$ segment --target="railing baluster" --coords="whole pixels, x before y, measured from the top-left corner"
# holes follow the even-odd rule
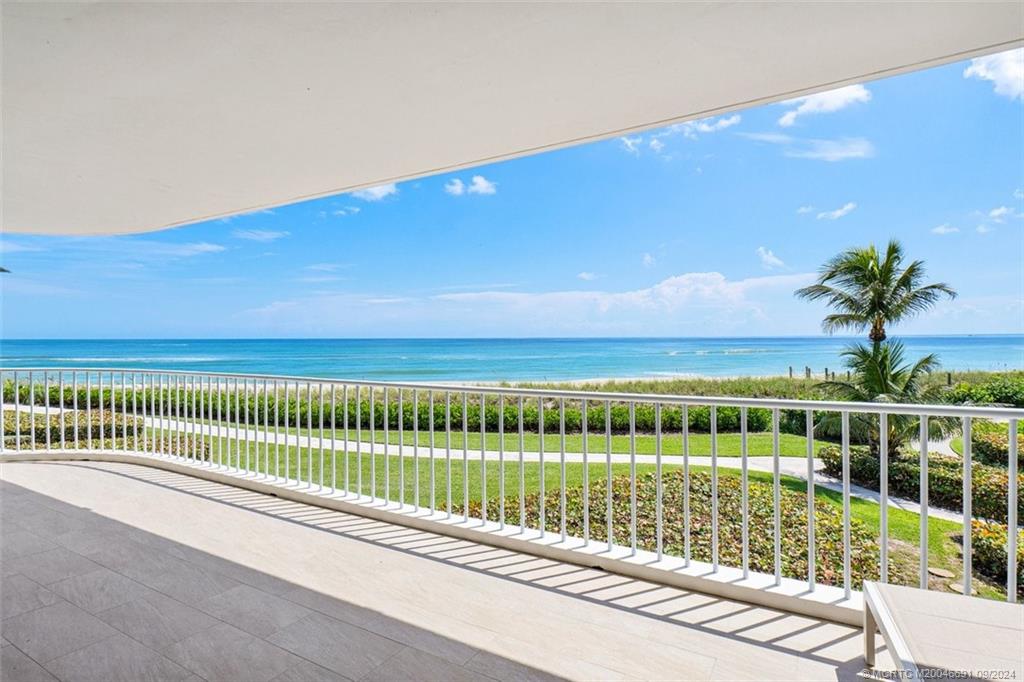
[[[1017,551],[1018,533],[1017,529],[1018,485],[1018,419],[1010,419],[1008,423],[1008,510],[1007,581],[1007,595],[1009,603],[1017,603],[1017,586],[1018,566]]]
[[[845,600],[851,597],[851,500],[850,477],[850,443],[849,412],[843,411],[841,415],[841,422],[842,434],[841,439],[842,461],[843,513],[843,583]]]
[[[808,591],[814,592],[816,584],[816,557],[815,534],[815,486],[814,457],[813,410],[807,410],[805,414],[806,443],[807,453],[807,497],[808,519],[807,541],[808,545]]]
[[[429,509],[431,513],[436,512],[436,492],[435,469],[435,432],[434,409],[434,394],[431,389],[428,393],[428,401],[429,405],[428,416],[429,440],[429,484],[430,488],[429,497]]]
[[[481,462],[480,466],[481,486],[481,520],[482,524],[486,524],[488,518],[487,501],[487,477],[486,454],[486,395],[481,392],[480,399],[480,450]]]
[[[50,452],[51,448],[51,431],[49,427],[50,422],[49,377],[49,372],[44,372],[44,417],[45,449]]]
[[[684,535],[684,565],[689,568],[691,561],[691,528],[690,505],[690,476],[689,453],[689,430],[688,405],[684,404],[682,408],[681,422],[682,430],[683,470],[684,470],[683,493]]]
[[[419,419],[418,396],[418,391],[413,388],[413,424],[414,428],[413,447],[413,478],[414,510],[418,513],[420,504],[420,484],[419,461]]]
[[[781,525],[781,487],[780,464],[780,412],[778,408],[772,409],[773,465],[773,529],[774,551],[774,569],[775,585],[781,585],[782,577]]]
[[[336,493],[336,474],[337,470],[336,463],[336,446],[337,440],[336,417],[337,413],[336,406],[336,384],[331,382],[331,394],[330,398],[331,412],[331,491],[332,495]],[[275,391],[275,406],[276,404],[276,389]]]
[[[314,436],[313,417],[313,404],[312,384],[307,381],[305,386],[307,403],[306,412],[306,434],[307,456],[307,472],[306,487],[311,488],[313,484],[313,476],[312,472],[313,464],[313,440]],[[371,422],[372,420],[372,400],[373,396],[371,391]],[[371,453],[372,451],[372,438],[371,440]]]
[[[521,394],[518,399],[518,418],[519,446],[519,481],[519,507],[520,517],[519,521],[520,533],[525,531],[526,524],[525,501],[525,475],[524,452],[524,428],[523,417],[524,401]]]
[[[344,494],[346,498],[350,492],[349,447],[350,432],[349,427],[349,407],[348,384],[344,384],[342,393],[343,401],[343,429],[344,433],[343,450],[343,457],[344,459],[343,470]]]
[[[504,451],[504,395],[500,393],[498,403],[498,432],[499,454],[498,478],[499,494],[499,529],[503,530],[505,526],[505,474]]]
[[[290,444],[291,418],[291,410],[289,390],[290,386],[288,381],[284,381],[284,390],[285,412],[284,416],[285,438],[284,477],[287,482],[290,478],[290,470],[291,448]],[[298,450],[299,443],[298,438],[298,433],[296,430],[296,450]]]
[[[324,399],[323,383],[321,381],[318,385],[319,411],[319,457],[318,464],[319,468],[318,473],[318,492],[324,491],[324,408],[325,404]],[[386,399],[385,401],[385,409],[386,407]],[[385,437],[385,443],[387,442]]]
[[[383,439],[384,471],[384,497],[385,507],[390,501],[390,465],[389,442],[389,400],[388,387],[383,388],[383,428],[384,432]]]
[[[710,439],[711,467],[711,493],[712,537],[712,571],[717,573],[719,566],[719,537],[718,492],[717,445],[717,409],[716,405],[710,405]]]
[[[921,415],[919,436],[920,444],[919,480],[920,498],[919,516],[920,520],[920,530],[919,585],[921,589],[928,589],[928,562],[929,558],[928,543],[928,508],[929,504],[928,477],[928,448],[929,440],[927,415]]]
[[[565,423],[565,411],[564,398],[559,398],[560,457],[560,528],[561,542],[564,543],[567,538],[566,509],[567,496],[566,491],[567,484],[566,477],[566,460]]]
[[[400,388],[398,392],[398,402],[397,406],[398,412],[398,445],[399,479],[399,503],[400,507],[404,507],[405,501],[405,477],[404,473],[405,469],[404,450],[404,406],[403,402],[404,390]]]
[[[375,437],[376,433],[375,414],[375,391],[373,386],[368,386],[369,399],[370,443],[370,478],[371,500],[376,500],[376,452]]]
[[[630,485],[630,539],[631,555],[636,555],[638,542],[637,537],[637,485],[636,462],[635,425],[635,402],[630,400],[629,407]]]
[[[18,451],[22,450],[21,443],[21,430],[20,387],[19,375],[17,371],[14,372],[14,400],[15,408],[14,412],[15,432],[15,450]]]
[[[132,416],[134,439],[134,448],[138,451],[140,450],[139,445],[138,407],[137,396],[136,373],[132,371]],[[63,445],[63,417],[62,419],[61,440]],[[61,381],[61,396],[63,402],[63,381]]]
[[[888,415],[882,412],[879,416],[879,434],[880,496],[880,580],[883,584],[888,582],[888,470],[889,465],[888,458],[889,443],[888,432]]]
[[[582,434],[582,448],[583,512],[584,546],[589,546],[590,540],[589,497],[589,473],[588,450],[588,401],[585,397],[582,402],[582,418],[581,422]]]
[[[280,476],[280,453],[281,445],[280,408],[281,396],[279,392],[278,380],[274,379],[272,384],[273,388],[274,402],[274,452],[275,456],[274,477],[275,481],[279,480]],[[220,416],[218,411],[218,422]],[[218,407],[220,401],[218,397]],[[287,444],[287,436],[285,440]]]
[[[544,538],[546,534],[546,518],[545,483],[546,475],[544,459],[545,448],[544,445],[544,403],[543,398],[538,397],[538,436],[539,485],[538,512],[540,536]]]
[[[451,396],[449,391],[445,391],[445,453],[446,475],[446,518],[450,519],[452,515],[452,479],[451,456]]]
[[[741,461],[741,566],[743,579],[747,579],[749,575],[749,500],[748,443],[748,430],[747,407],[740,407],[740,431],[741,441],[740,445]]]
[[[605,401],[605,441],[606,463],[606,537],[609,553],[614,545],[613,510],[613,476],[612,453],[611,412],[611,401]]]
[[[972,460],[972,424],[970,416],[962,418],[963,452],[962,458],[963,466],[962,496],[963,528],[962,550],[963,556],[963,594],[970,596],[972,587]],[[1012,534],[1016,530],[1008,526],[1008,534]]]
[[[73,409],[74,448],[77,450],[80,447],[79,428],[80,417],[78,409],[78,372],[76,371],[72,373]]]
[[[662,469],[662,406],[660,402],[655,404],[655,425],[656,489],[656,553],[658,562],[663,559],[663,492]]]
[[[360,500],[363,494],[362,475],[362,432],[361,409],[361,386],[357,384],[355,387],[356,399],[356,413],[355,417],[356,421],[356,478],[357,496]]]
[[[469,516],[469,483],[468,460],[468,394],[463,391],[462,412],[462,432],[463,454],[463,512],[464,522],[468,522]]]

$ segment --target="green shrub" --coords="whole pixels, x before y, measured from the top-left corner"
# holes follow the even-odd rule
[[[52,448],[59,447],[62,431],[66,443],[75,440],[76,424],[79,439],[85,441],[102,438],[107,439],[134,435],[136,429],[144,429],[143,419],[135,419],[106,411],[94,410],[89,414],[83,411],[65,413],[61,415],[47,415],[37,414],[33,423],[28,412],[22,411],[18,413],[18,424],[15,423],[15,410],[5,410],[3,416],[3,428],[5,447],[14,447],[16,435],[16,431],[20,433],[22,448],[33,442],[38,445],[45,445],[48,434]]]
[[[1006,469],[973,462],[972,469],[972,516],[1000,521],[1007,519],[1008,478]],[[962,462],[959,458],[931,452],[928,457],[928,473],[929,505],[958,511],[962,511]],[[890,495],[916,500],[920,497],[920,476],[919,453],[899,450],[889,456],[888,489]],[[863,446],[852,446],[850,450],[850,482],[876,490],[879,489],[879,459]],[[842,477],[842,459],[840,447],[826,446],[819,452],[826,474],[838,478]],[[1024,517],[1024,500],[1018,496],[1018,518]],[[1020,487],[1024,490],[1024,475],[1019,475]]]
[[[807,578],[807,511],[805,495],[784,489],[781,493],[782,576],[803,580]],[[749,558],[751,570],[767,573],[774,572],[774,545],[772,529],[774,524],[773,487],[769,484],[753,481],[749,485]],[[817,579],[822,584],[841,585],[843,578],[843,523],[841,511],[834,506],[821,504],[815,507],[816,555]],[[723,565],[740,567],[742,553],[741,508],[741,482],[738,476],[719,477],[718,486],[719,516],[719,558]],[[706,472],[692,472],[690,478],[691,520],[691,555],[696,561],[712,561],[711,478]],[[682,470],[673,470],[663,474],[663,543],[665,554],[683,557],[685,528],[682,503],[684,479]],[[865,525],[855,518],[852,523],[851,577],[854,588],[859,588],[864,580],[877,578],[879,549],[877,539]],[[656,475],[649,473],[639,477],[637,484],[637,547],[652,551],[656,549]],[[630,537],[630,481],[627,475],[612,480],[614,540],[619,544],[628,544]],[[606,541],[606,480],[601,478],[590,484],[589,509],[591,537],[598,541]],[[567,534],[583,537],[583,489],[578,487],[566,491],[566,516]],[[557,489],[545,494],[546,530],[560,532],[560,493]],[[539,527],[539,494],[530,494],[525,499],[527,526]],[[903,565],[905,556],[892,554],[892,574],[913,576],[913,571]],[[507,518],[518,520],[519,499],[514,496],[505,500]],[[480,517],[481,509],[479,502],[470,502],[470,515]],[[496,515],[496,500],[490,500],[489,513],[492,518]],[[453,505],[453,511],[461,514],[461,506]]]
[[[1002,376],[976,383],[961,382],[954,386],[947,394],[948,401],[955,403],[990,404],[1006,405],[1018,407],[1024,407],[1024,373],[1015,373],[1011,375]]]
[[[972,565],[977,572],[1005,586],[1007,576],[1008,533],[1006,525],[992,522],[972,520]],[[1019,597],[1024,597],[1024,530],[1018,529],[1017,554],[1017,592]]]
[[[1008,467],[1009,447],[1009,434],[1005,424],[996,424],[981,422],[972,427],[972,456],[974,460],[993,466]],[[1024,432],[1018,431],[1018,459],[1019,471],[1024,470]]]

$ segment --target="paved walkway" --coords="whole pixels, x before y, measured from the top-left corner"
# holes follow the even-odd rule
[[[855,680],[862,666],[859,629],[648,583],[309,506],[139,465],[84,462],[0,464],[0,564],[2,568],[2,680],[198,680],[248,682],[315,680],[515,680],[580,679]],[[891,671],[891,661],[883,649],[878,666]]]
[[[412,456],[414,447],[410,444],[401,448],[397,445],[330,438],[330,429],[325,429],[325,437],[269,432],[255,428],[241,428],[212,424],[193,424],[183,421],[145,417],[143,422],[151,428],[188,431],[194,428],[199,435],[262,443],[267,439],[273,447],[275,441],[282,446],[333,449],[337,452],[356,452]],[[807,480],[807,459],[800,457],[779,457],[780,474]],[[822,460],[814,458],[814,485],[842,493],[842,481],[824,474]],[[469,458],[479,461],[482,453],[486,461],[518,461],[519,451],[509,452],[469,450]],[[772,456],[750,456],[747,463],[751,471],[772,473],[774,464]],[[889,496],[889,507],[919,514],[921,508],[917,501]],[[851,483],[851,496],[881,503],[880,492]],[[929,506],[928,516],[963,523],[962,513]],[[742,467],[741,458],[736,456],[717,456],[717,465],[721,468],[738,469]],[[690,455],[690,465],[711,467],[711,456]],[[653,455],[638,454],[634,457],[637,464],[656,464],[657,458]],[[665,466],[682,465],[681,455],[664,455],[662,461]],[[632,460],[629,454],[612,453],[611,462],[617,464],[627,464]],[[585,459],[580,452],[567,452],[564,459],[571,463],[582,463]],[[606,462],[608,458],[604,453],[590,453],[587,460],[592,463]],[[524,462],[539,462],[540,454],[535,452],[523,452]],[[560,462],[560,452],[547,452],[544,462]],[[420,457],[429,456],[429,446],[419,445]],[[461,459],[462,450],[453,448],[452,456]],[[52,406],[50,413],[59,414],[63,409]],[[435,454],[445,452],[443,447],[435,446]],[[369,438],[369,430],[363,430],[363,438]],[[4,405],[4,409],[13,409],[14,405]],[[44,408],[36,406],[37,415]],[[21,411],[27,411],[27,406],[20,406]]]

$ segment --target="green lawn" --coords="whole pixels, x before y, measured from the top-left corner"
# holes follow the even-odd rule
[[[806,457],[806,437],[782,433],[779,441],[781,457]],[[772,433],[748,433],[748,454],[753,455],[772,455]],[[739,433],[718,433],[718,454],[725,456],[740,456],[741,438]],[[706,433],[690,433],[689,438],[690,455],[710,455],[711,435]],[[680,433],[662,434],[662,454],[667,455],[683,455],[682,438]],[[656,454],[656,438],[655,434],[637,433],[636,438],[636,454]],[[430,445],[430,433],[421,429],[417,439],[411,429],[403,432],[401,442],[406,445],[417,443],[422,447]],[[603,432],[588,434],[588,452],[598,455],[605,453],[606,441]],[[612,436],[612,453],[630,454],[630,439],[628,435],[616,434]],[[583,435],[577,433],[565,435],[566,452],[583,452]],[[545,433],[544,438],[544,452],[557,453],[561,450],[560,435]],[[523,448],[525,452],[537,452],[540,442],[539,433],[524,433]],[[503,440],[505,452],[515,453],[519,451],[519,435],[506,433]],[[452,431],[450,448],[461,456],[463,445],[462,431]],[[485,433],[486,450],[497,451],[501,442],[497,433]],[[468,449],[479,451],[481,439],[479,432],[470,432],[466,440]],[[282,427],[280,432],[295,435],[305,435],[311,431],[302,427]],[[434,449],[446,447],[446,433],[434,432]],[[337,439],[357,441],[357,431],[350,428],[347,439],[343,429],[337,429]],[[396,429],[389,429],[387,442],[396,446],[399,442],[399,435]],[[358,433],[359,442],[370,443],[371,435],[367,428]],[[373,442],[384,444],[384,431],[378,428],[373,435]],[[814,441],[815,454],[826,444],[821,441]],[[323,435],[328,440],[331,436],[331,430],[325,427]],[[234,426],[233,422],[211,422],[224,426]],[[315,439],[321,433],[315,427],[311,432]],[[202,423],[212,423],[203,419]]]

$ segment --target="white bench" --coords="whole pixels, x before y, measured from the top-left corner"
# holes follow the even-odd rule
[[[880,630],[895,664],[910,679],[969,679],[1024,680],[1024,606],[998,601],[872,582],[864,582],[864,658],[868,667],[875,664],[875,631]]]

